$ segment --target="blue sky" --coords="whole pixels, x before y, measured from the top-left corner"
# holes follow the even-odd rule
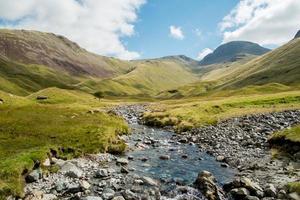
[[[0,28],[37,30],[62,35],[77,43],[82,47],[92,52],[106,56],[111,56],[126,60],[158,57],[183,54],[199,60],[223,43],[236,40],[252,41],[264,46],[274,48],[288,42],[300,28],[300,0],[169,0],[8,0],[0,0]]]
[[[222,35],[217,25],[222,21],[222,18],[230,12],[238,2],[237,0],[155,0],[151,0],[142,6],[138,14],[139,18],[135,25],[136,34],[131,37],[123,39],[127,48],[130,50],[140,52],[142,58],[153,58],[162,56],[183,54],[193,58],[196,58],[198,54],[202,49],[207,48],[213,49],[219,45],[222,41]],[[169,32],[169,27],[172,25],[181,28],[184,35],[184,39],[180,40],[172,38]]]

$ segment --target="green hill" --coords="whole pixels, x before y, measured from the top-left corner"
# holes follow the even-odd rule
[[[167,90],[200,80],[196,75],[192,73],[187,64],[175,59],[164,59],[158,59],[137,61],[133,61],[135,69],[128,73],[114,78],[96,82],[90,80],[80,85],[80,89],[89,91],[94,90],[103,91],[105,95],[116,96],[149,96],[154,95],[160,91]]]

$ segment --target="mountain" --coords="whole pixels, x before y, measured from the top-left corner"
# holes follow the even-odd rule
[[[151,95],[157,92],[190,83],[199,79],[193,72],[193,67],[198,65],[197,61],[182,55],[153,59],[133,61],[125,61],[114,58],[96,55],[87,51],[65,37],[56,35],[51,33],[45,33],[36,31],[14,30],[0,29],[0,90],[10,93],[21,95],[27,95],[49,87],[55,87],[65,89],[77,89],[92,93],[96,91],[103,91],[107,96],[118,95]]]
[[[217,48],[212,52],[214,53],[209,54],[203,58],[200,62],[200,65],[209,65],[218,63],[231,62],[236,61],[245,57],[249,55],[261,55],[271,50],[268,49],[263,47],[255,43],[244,41],[233,41],[222,45]]]
[[[295,39],[300,37],[300,29],[296,34],[294,38]]]
[[[52,69],[68,73],[75,76],[90,76],[103,78],[104,77],[112,77],[124,73],[130,69],[130,63],[116,59],[97,55],[89,52],[79,46],[75,43],[64,37],[50,33],[38,32],[39,31],[16,30],[0,29],[0,54],[2,57],[15,62],[26,64],[34,64],[46,66]]]
[[[229,76],[227,78],[230,80],[223,86],[227,87],[236,88],[245,86],[250,85],[260,85],[273,82],[289,85],[294,85],[300,83],[300,38],[295,38],[297,39],[292,40],[286,44],[268,53],[258,57],[242,65]]]

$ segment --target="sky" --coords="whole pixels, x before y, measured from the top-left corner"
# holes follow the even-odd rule
[[[90,51],[102,55],[115,57],[128,60],[133,59],[155,58],[172,55],[185,55],[200,60],[220,45],[229,41],[240,40],[252,41],[269,48],[275,48],[289,41],[300,28],[300,0],[108,0],[0,0],[0,28],[38,30],[63,35]]]

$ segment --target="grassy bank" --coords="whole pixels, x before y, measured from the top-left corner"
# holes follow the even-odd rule
[[[292,128],[277,132],[278,133],[273,134],[271,140],[275,140],[273,141],[279,140],[283,141],[282,140],[295,143],[300,143],[300,125],[296,125],[298,126],[292,127]]]
[[[173,125],[180,131],[188,129],[194,126],[200,126],[210,124],[214,124],[221,120],[223,120],[231,117],[240,116],[253,113],[258,113],[300,108],[300,91],[291,91],[287,92],[282,92],[274,94],[260,94],[238,95],[228,96],[224,97],[220,96],[211,96],[195,98],[187,98],[176,100],[169,100],[163,101],[159,104],[153,104],[151,107],[152,112],[146,113],[144,116],[145,121],[149,124],[160,126]]]
[[[122,152],[125,148],[125,144],[117,138],[118,134],[128,133],[128,128],[124,121],[118,117],[101,112],[90,114],[87,111],[93,107],[102,108],[109,105],[103,101],[99,101],[92,96],[74,91],[69,91],[53,89],[49,91],[42,91],[39,94],[48,95],[49,99],[43,102],[37,102],[34,97],[37,93],[26,98],[10,95],[0,91],[0,98],[5,101],[0,106],[1,119],[0,117],[0,198],[9,194],[21,195],[23,190],[24,180],[22,173],[27,170],[31,170],[35,161],[45,159],[50,149],[56,150],[62,158],[67,158],[76,157],[88,153],[105,152],[103,151]]]

